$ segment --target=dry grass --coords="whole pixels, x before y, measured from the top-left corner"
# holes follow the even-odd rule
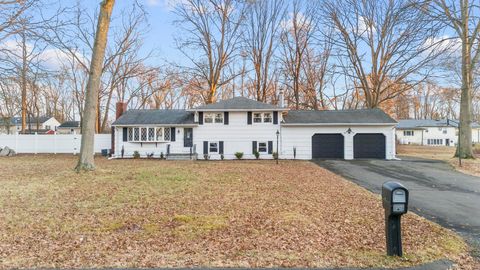
[[[405,257],[401,259],[385,257],[383,212],[379,197],[309,162],[282,161],[278,167],[272,161],[174,162],[151,160],[122,160],[108,161],[97,157],[97,170],[92,173],[75,174],[72,170],[75,163],[74,156],[22,156],[0,159],[0,169],[2,173],[0,195],[0,268],[62,267],[68,268],[123,267],[184,267],[188,266],[287,267],[383,266],[390,267],[417,264],[446,257],[460,263],[465,268],[471,266],[471,258],[467,255],[465,243],[455,234],[413,214],[407,214],[403,220]]]
[[[458,170],[464,173],[480,177],[480,145],[476,145],[474,152],[477,158],[475,159],[462,160],[462,166],[459,166],[459,162],[457,158],[454,158],[455,151],[455,147],[438,146],[438,147],[411,145],[397,145],[397,154],[401,155],[419,157],[423,158],[432,159],[443,160],[448,162],[454,167]]]

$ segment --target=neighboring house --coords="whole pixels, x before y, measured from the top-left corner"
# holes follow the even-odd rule
[[[153,155],[158,158],[162,153],[166,155],[197,153],[199,158],[221,159],[222,155],[226,159],[235,159],[235,152],[243,152],[244,159],[253,159],[255,151],[259,153],[261,159],[271,159],[274,152],[279,151],[279,158],[286,159],[338,158],[342,159],[369,158],[395,159],[395,126],[397,122],[379,109],[336,111],[297,111],[240,97],[229,99],[187,110],[130,110],[118,113],[118,119],[112,124],[114,132],[112,149],[114,157],[121,157],[123,149],[124,157],[131,157],[136,150],[142,156]]]
[[[49,134],[53,132],[51,131],[56,131],[56,129],[61,123],[53,117],[27,117],[26,129],[25,133],[36,133],[34,132],[45,134]],[[21,131],[22,127],[22,117],[11,117],[8,122],[7,118],[0,122],[0,133],[7,134],[14,134]]]
[[[444,119],[435,120],[429,119],[407,119],[405,120],[399,120],[396,129],[396,133],[397,141],[401,144],[411,144],[435,146],[453,146],[457,144],[458,140],[458,120]],[[476,123],[472,123],[472,142],[476,143],[480,142],[480,125]]]
[[[57,134],[81,134],[81,130],[80,121],[67,121],[58,126],[57,129]]]

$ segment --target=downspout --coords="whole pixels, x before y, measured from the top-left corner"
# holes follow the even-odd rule
[[[421,144],[423,147],[424,143],[424,131],[422,128],[421,139]]]

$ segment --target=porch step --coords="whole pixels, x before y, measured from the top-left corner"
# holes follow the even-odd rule
[[[197,159],[197,155],[195,154],[190,155],[189,153],[170,153],[172,154],[168,154],[166,157],[167,160],[195,160]]]

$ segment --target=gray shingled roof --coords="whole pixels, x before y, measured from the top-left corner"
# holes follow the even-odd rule
[[[446,119],[404,119],[398,121],[397,129],[419,129],[429,127],[458,127],[458,120]],[[472,123],[472,127],[475,128],[479,128],[480,126],[478,123]]]
[[[243,111],[248,110],[283,110],[285,109],[274,105],[261,102],[247,98],[243,97],[235,97],[233,98],[219,101],[215,103],[201,106],[191,109],[194,111],[222,110],[227,111],[232,111],[239,110]]]
[[[339,123],[352,124],[396,124],[397,122],[380,109],[360,109],[358,110],[331,110],[315,111],[311,110],[307,111],[301,110],[291,110],[284,118],[284,124],[335,124]]]
[[[27,117],[26,120],[27,124],[36,124],[38,118],[38,123],[42,124],[43,123],[53,117],[46,116],[44,117]],[[10,119],[10,125],[14,126],[17,125],[21,125],[22,121],[22,118],[20,117],[13,117],[11,118]],[[6,125],[5,120],[6,119],[0,119],[0,125]]]
[[[76,128],[80,127],[80,122],[78,121],[67,121],[63,123],[59,126],[57,127],[62,128]]]
[[[112,124],[117,126],[126,125],[153,125],[190,124],[194,124],[194,113],[183,110],[129,110],[125,113]]]

